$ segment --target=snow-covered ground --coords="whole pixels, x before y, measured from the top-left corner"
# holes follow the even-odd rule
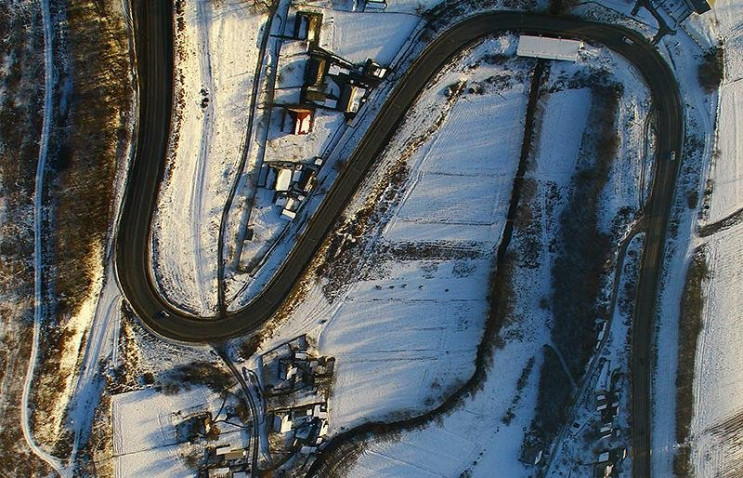
[[[532,60],[481,61],[484,54],[514,52],[513,36],[487,40],[440,73],[413,108],[380,163],[350,204],[348,212],[361,210],[383,176],[402,157],[408,167],[401,191],[381,220],[381,229],[369,236],[366,255],[339,295],[325,294],[326,278],[307,286],[290,317],[273,331],[263,348],[308,330],[317,337],[319,353],[336,357],[336,383],[330,406],[331,435],[370,420],[392,420],[431,409],[470,377],[487,310],[487,292],[494,252],[500,239],[520,149]],[[518,319],[504,328],[505,347],[496,351],[495,364],[482,391],[438,425],[403,434],[400,442],[373,443],[353,471],[352,476],[455,476],[464,470],[487,477],[491,470],[510,470],[510,477],[528,473],[517,460],[522,438],[533,417],[544,345],[550,345],[548,312],[537,305],[549,294],[550,274],[549,259],[537,269],[519,269],[516,278]],[[646,90],[627,63],[601,48],[591,48],[579,65],[553,63],[550,84],[562,83],[543,99],[539,150],[526,174],[540,185],[534,202],[543,225],[543,258],[554,233],[552,229],[567,195],[563,194],[570,185],[584,134],[592,93],[580,86],[564,89],[565,80],[591,69],[608,69],[625,88],[618,120],[623,132],[619,154],[622,159],[613,166],[602,203],[602,223],[606,229],[620,207],[639,208],[642,177],[653,162],[644,155],[644,121],[649,105]],[[620,361],[624,353],[626,324],[618,319],[610,332],[612,345],[606,353]],[[447,88],[466,80],[461,94],[447,97]],[[398,255],[404,249],[410,256]]]
[[[541,305],[550,294],[552,253],[548,249],[556,234],[555,225],[567,198],[586,127],[591,96],[590,90],[582,87],[563,89],[559,87],[541,100],[544,113],[540,121],[538,148],[527,169],[527,178],[535,180],[537,187],[532,204],[534,221],[539,225],[539,266],[517,266],[514,278],[515,299],[513,317],[500,333],[506,343],[495,350],[491,369],[482,390],[437,423],[433,423],[420,430],[406,432],[398,439],[373,443],[362,455],[350,476],[376,476],[382,469],[385,476],[491,476],[494,469],[504,476],[527,476],[531,471],[518,461],[522,440],[533,419],[544,347],[551,346],[549,310]],[[647,160],[639,155],[636,147],[643,132],[641,119],[647,110],[647,90],[622,60],[598,50],[596,56],[579,65],[553,63],[550,75],[550,87],[569,78],[577,72],[600,65],[610,68],[625,88],[619,121],[623,132],[619,154],[622,159],[615,164],[605,190],[603,216],[607,225],[621,207],[638,207],[639,176]],[[592,461],[592,443],[587,443],[581,434],[593,435],[598,418],[592,415],[593,387],[599,371],[593,371],[589,377],[580,404],[572,418],[582,425],[557,451],[551,473],[569,473],[577,462],[583,463]],[[603,354],[613,362],[612,368],[626,369],[627,318],[618,313],[608,332]],[[511,249],[520,251],[526,238],[518,231]],[[458,154],[438,156],[442,164],[456,163]],[[516,129],[522,128],[523,114],[508,118]],[[626,430],[626,414],[615,422]],[[635,267],[638,255],[635,244],[633,253]],[[511,161],[517,161],[517,151]]]
[[[739,323],[742,307],[739,290],[743,273],[741,228],[740,223],[709,238],[705,247],[711,278],[705,283],[704,292],[706,299],[703,316],[703,327],[698,340],[695,364],[694,395],[694,413],[691,426],[692,459],[696,477],[738,476],[743,468],[743,449],[741,445],[741,404],[743,400],[743,377],[740,352],[743,342]],[[743,145],[740,132],[743,107],[743,38],[743,3],[727,0],[717,1],[713,11],[716,22],[709,18],[711,30],[722,39],[725,52],[725,78],[719,92],[719,102],[717,140],[717,153],[710,171],[711,197],[708,224],[713,223],[743,208]]]
[[[190,390],[180,392],[175,395],[168,395],[149,389],[124,393],[112,397],[112,407],[114,438],[115,476],[119,478],[144,476],[161,478],[172,477],[196,476],[196,470],[187,465],[186,459],[188,455],[200,456],[204,454],[205,443],[179,443],[176,431],[176,426],[191,416],[209,411],[215,420],[222,417],[216,414],[222,410],[223,400],[216,394],[203,387],[195,387]],[[228,444],[234,449],[240,448],[247,445],[247,431],[226,422],[220,422],[218,426],[221,431],[219,438],[209,445],[216,446]]]
[[[312,130],[308,135],[293,135],[282,131],[286,115],[280,105],[299,103],[307,58],[307,41],[286,40],[277,44],[276,62],[278,71],[275,84],[268,87],[273,90],[273,108],[266,107],[254,133],[255,145],[249,152],[246,174],[258,176],[261,164],[272,161],[311,162],[314,157],[322,156],[325,161],[317,176],[317,185],[309,199],[304,200],[300,216],[291,223],[281,216],[281,208],[274,205],[274,191],[261,187],[255,189],[248,183],[238,189],[238,199],[231,211],[225,243],[227,251],[226,277],[227,301],[231,310],[239,309],[252,299],[280,264],[303,222],[312,214],[337,175],[336,163],[349,153],[350,136],[356,137],[367,128],[373,116],[362,109],[354,121],[346,121],[339,111],[317,109],[314,114]],[[354,64],[361,64],[369,58],[387,66],[399,61],[412,33],[422,20],[418,16],[392,13],[363,13],[321,9],[315,4],[311,11],[321,11],[323,19],[319,46]],[[377,104],[382,101],[392,84],[384,83],[381,87],[373,90],[368,97],[369,102]],[[285,36],[293,36],[294,12],[292,8],[282,30]],[[247,226],[252,232],[252,239],[238,244]],[[335,95],[340,95],[339,86],[328,80]],[[234,266],[243,264],[242,270]]]
[[[182,2],[184,12],[176,13],[175,38],[175,111],[166,173],[158,202],[153,231],[153,268],[162,292],[175,306],[202,317],[215,314],[217,300],[217,242],[220,218],[243,146],[261,32],[267,16],[260,7],[237,1],[214,2],[197,0]]]

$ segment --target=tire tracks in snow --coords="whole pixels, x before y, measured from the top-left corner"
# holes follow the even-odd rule
[[[205,182],[213,129],[213,122],[214,108],[211,100],[206,105],[202,122],[202,134],[194,181],[194,186],[191,190],[190,204],[192,212],[193,222],[192,228],[195,256],[196,285],[202,310],[209,310],[209,299],[205,294],[205,277],[202,236],[203,220],[203,209],[205,190],[208,186]],[[201,82],[208,95],[213,91],[213,83],[210,54],[209,25],[212,15],[212,8],[209,1],[198,1],[197,6],[197,16],[202,20],[197,23],[198,51]]]

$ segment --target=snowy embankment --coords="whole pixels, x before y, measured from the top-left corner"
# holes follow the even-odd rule
[[[740,319],[743,302],[740,292],[741,277],[743,273],[743,247],[742,224],[739,223],[708,238],[706,245],[707,261],[711,276],[704,286],[705,301],[702,330],[698,340],[695,364],[694,393],[694,412],[691,427],[692,461],[697,477],[739,476],[743,470],[743,447],[740,442],[743,431],[743,416],[740,411],[743,400],[743,368],[740,351],[743,346]],[[743,208],[743,139],[740,132],[743,113],[743,4],[729,0],[717,1],[713,11],[719,23],[711,28],[722,39],[725,53],[725,78],[719,92],[720,98],[717,138],[717,153],[710,173],[711,199],[707,224],[711,224]]]
[[[256,47],[267,15],[245,2],[214,2],[198,0],[182,2],[184,12],[175,14],[175,107],[168,160],[153,226],[153,252],[152,263],[160,289],[173,305],[200,316],[211,316],[217,311],[217,241],[221,214],[243,146],[255,66],[258,59]]]

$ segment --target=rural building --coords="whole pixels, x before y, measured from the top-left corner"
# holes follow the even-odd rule
[[[388,69],[383,67],[379,64],[370,59],[368,59],[365,64],[362,71],[364,76],[370,78],[378,80],[382,80],[388,73]]]
[[[310,133],[312,129],[314,111],[312,109],[299,107],[285,107],[284,131],[297,135],[304,135]]]
[[[583,47],[582,41],[545,37],[525,35],[520,35],[517,51],[518,56],[577,62],[579,54]]]
[[[321,91],[324,89],[325,83],[325,77],[328,71],[329,65],[328,58],[325,56],[316,52],[310,52],[308,61],[307,61],[305,69],[305,85],[309,88]]]
[[[365,3],[364,11],[380,11],[386,9],[387,5],[386,0],[366,0]]]
[[[293,172],[290,168],[282,168],[278,170],[278,172],[275,187],[276,192],[285,192],[290,189]]]
[[[323,17],[322,13],[315,12],[299,11],[296,15],[295,19],[294,34],[294,38],[298,40],[305,40],[309,42],[311,46],[315,46],[319,44]]]
[[[357,85],[349,84],[345,84],[343,87],[337,109],[342,112],[354,114],[358,112],[363,98],[366,93],[366,89]]]

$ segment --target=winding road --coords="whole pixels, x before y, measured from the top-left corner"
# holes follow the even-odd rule
[[[653,45],[638,33],[613,25],[594,23],[575,18],[511,12],[491,12],[468,18],[440,33],[401,77],[330,190],[283,264],[263,290],[242,311],[208,319],[184,314],[163,300],[152,276],[149,258],[150,228],[164,166],[172,108],[173,64],[172,6],[170,2],[134,0],[135,35],[141,96],[138,142],[134,162],[130,171],[116,246],[117,274],[126,299],[145,325],[155,333],[172,340],[195,343],[216,343],[257,329],[277,310],[313,257],[367,172],[389,141],[409,108],[427,83],[453,55],[472,42],[487,35],[510,32],[554,35],[585,40],[606,46],[632,63],[650,88],[657,114],[659,156],[652,192],[644,212],[647,229],[647,242],[641,265],[636,317],[633,329],[632,377],[632,407],[633,477],[650,477],[650,454],[652,330],[668,220],[680,161],[670,161],[671,152],[680,152],[683,140],[683,113],[676,81],[670,69]]]

